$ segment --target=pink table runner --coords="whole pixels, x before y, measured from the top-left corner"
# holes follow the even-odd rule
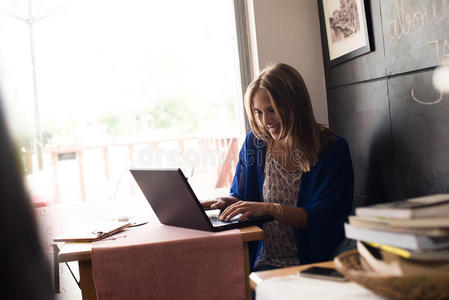
[[[233,230],[220,233],[214,233],[155,224],[148,224],[144,226],[129,229],[114,236],[115,240],[105,240],[93,243],[92,254],[92,261],[93,275],[98,299],[134,299],[245,299],[244,261],[243,242],[239,230]]]

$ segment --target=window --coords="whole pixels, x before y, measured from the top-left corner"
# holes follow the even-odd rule
[[[128,171],[130,167],[182,167],[199,197],[207,197],[215,187],[230,187],[230,171],[236,163],[237,151],[244,133],[240,68],[233,1],[158,1],[136,0],[131,1],[81,0],[74,1],[40,0],[35,1],[13,0],[0,3],[0,84],[8,121],[22,159],[27,186],[34,203],[62,208],[85,202],[122,201],[128,205],[133,198],[143,198]]]

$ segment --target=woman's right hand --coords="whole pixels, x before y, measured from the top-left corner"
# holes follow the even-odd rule
[[[231,196],[226,196],[228,197],[219,197],[213,200],[208,200],[200,202],[204,209],[209,207],[212,209],[218,209],[222,210],[235,203],[239,201],[239,199],[235,197]]]

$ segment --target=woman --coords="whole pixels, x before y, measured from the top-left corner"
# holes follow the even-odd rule
[[[285,64],[277,64],[264,70],[249,86],[245,95],[245,107],[252,131],[247,136],[239,155],[239,161],[231,189],[231,196],[205,202],[202,205],[224,210],[220,217],[223,221],[242,213],[240,219],[268,214],[274,216],[276,221],[264,224],[265,240],[250,248],[251,269],[259,270],[301,264],[306,264],[330,259],[331,254],[344,239],[343,225],[352,209],[353,197],[353,170],[348,145],[344,139],[335,135],[328,129],[316,123],[307,89],[301,75],[293,68]]]

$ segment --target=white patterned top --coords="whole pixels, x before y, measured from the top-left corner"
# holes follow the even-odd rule
[[[263,241],[262,248],[255,265],[256,268],[266,266],[285,267],[299,264],[298,254],[298,250],[292,227],[281,223],[276,220],[264,224],[264,229],[265,237]],[[277,203],[283,206],[292,206],[296,208],[301,177],[302,173],[301,169],[292,170],[288,170],[275,160],[271,158],[271,148],[264,171],[263,196],[264,203]]]

